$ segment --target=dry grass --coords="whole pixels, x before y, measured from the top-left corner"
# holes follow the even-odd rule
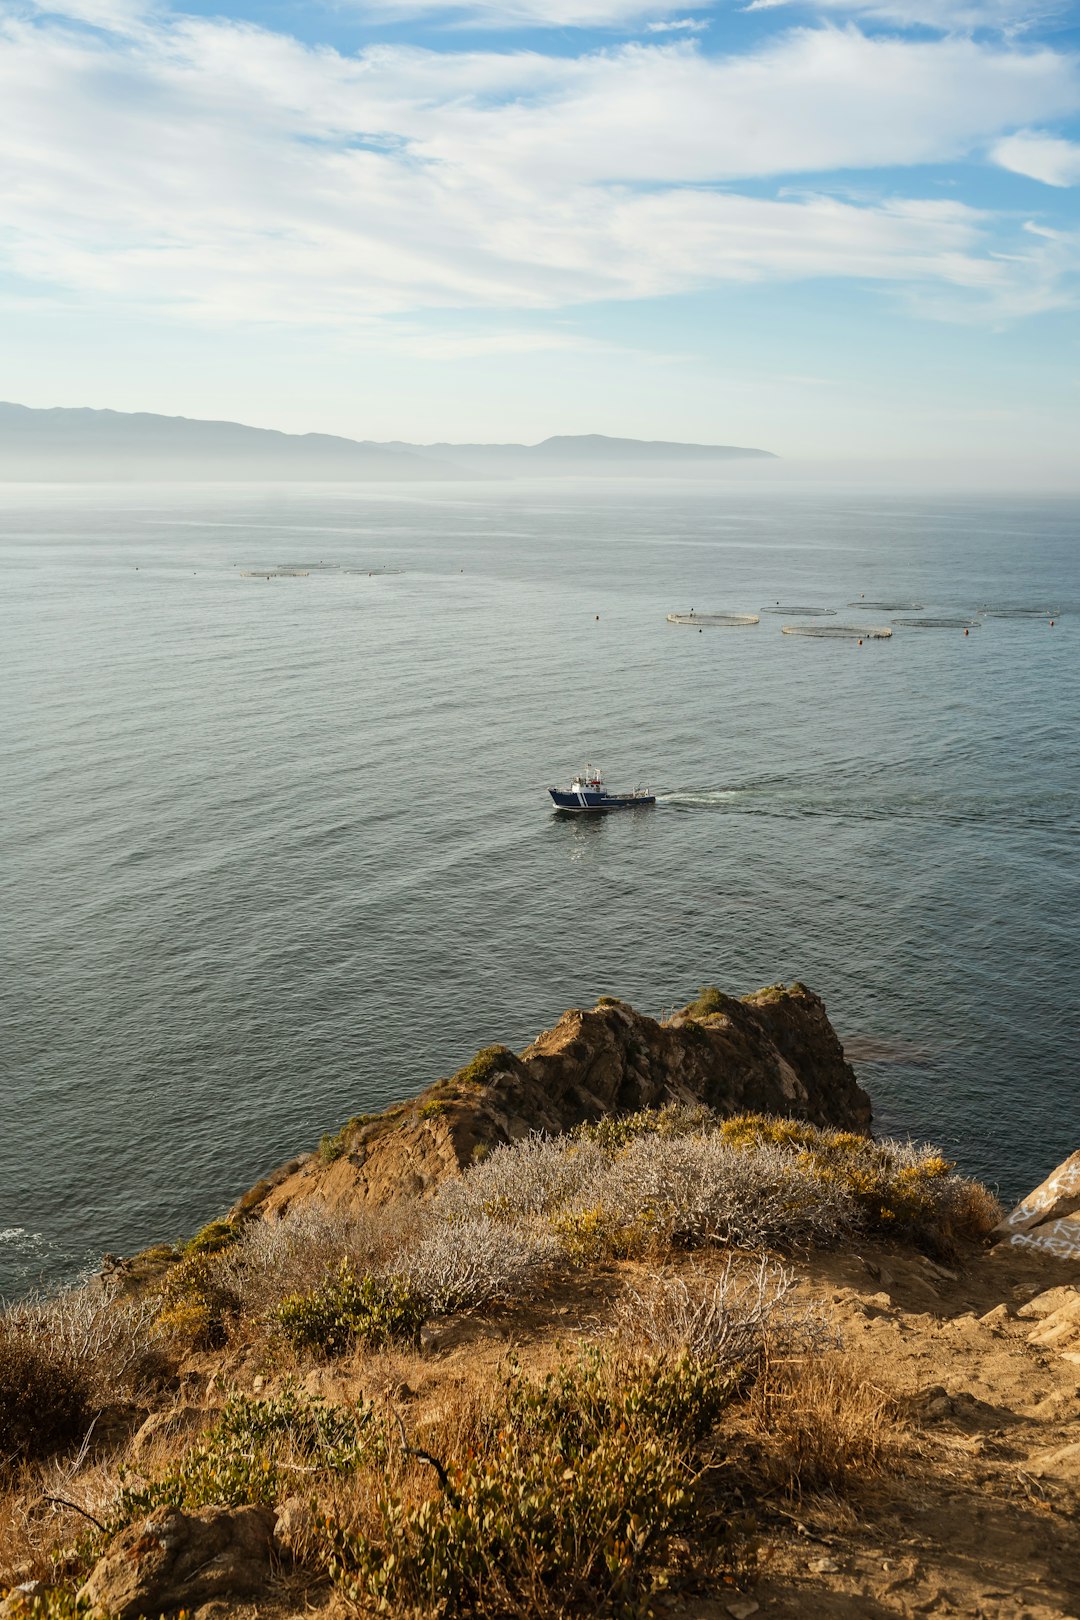
[[[765,1261],[739,1265],[731,1258],[717,1277],[698,1277],[656,1272],[629,1286],[615,1308],[615,1326],[623,1338],[657,1355],[686,1355],[734,1369],[755,1363],[763,1351],[768,1331],[777,1334],[779,1319],[786,1311],[795,1280],[789,1271]]]
[[[117,1498],[118,1478],[115,1458],[89,1458],[83,1450],[67,1461],[35,1466],[26,1465],[0,1494],[0,1589],[31,1580],[59,1583],[78,1567],[86,1541],[96,1533],[91,1519],[105,1520]]]
[[[746,1403],[751,1430],[761,1441],[761,1465],[768,1481],[796,1500],[805,1493],[829,1492],[839,1496],[852,1493],[859,1485],[898,1469],[908,1448],[900,1403],[864,1362],[849,1352],[839,1350],[824,1354],[768,1356]]]

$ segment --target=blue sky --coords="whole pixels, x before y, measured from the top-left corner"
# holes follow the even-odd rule
[[[4,143],[0,224],[1,397],[24,402],[155,410],[378,438],[537,439],[549,433],[593,431],[764,445],[794,459],[931,458],[1066,464],[1080,443],[1080,10],[1048,0],[834,0],[673,5],[626,0],[342,0],[167,4],[164,0],[0,0],[0,133]]]

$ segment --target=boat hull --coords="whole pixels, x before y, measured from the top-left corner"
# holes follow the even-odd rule
[[[644,794],[618,795],[585,791],[576,792],[551,788],[549,792],[555,809],[568,814],[602,814],[612,810],[649,807],[655,805],[655,796]]]

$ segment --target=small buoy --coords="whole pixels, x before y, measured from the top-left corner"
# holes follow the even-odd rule
[[[1051,628],[1052,626],[1053,628],[1055,622],[1052,618],[1049,622]]]
[[[703,631],[700,627],[699,629],[699,634],[702,634],[703,632]]]
[[[862,638],[859,638],[858,642],[858,646],[862,647],[863,643],[863,642]]]
[[[969,634],[969,629],[965,627],[964,632],[965,637],[970,635]]]
[[[595,617],[596,622],[599,622],[600,616],[598,613]]]

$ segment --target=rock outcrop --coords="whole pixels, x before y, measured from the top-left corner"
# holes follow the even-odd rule
[[[211,1600],[259,1591],[270,1577],[275,1515],[265,1508],[251,1506],[228,1509],[209,1508],[190,1513],[176,1509],[128,1526],[115,1537],[77,1596],[92,1614],[106,1615],[112,1620],[131,1620],[175,1610],[191,1610]]]
[[[740,1000],[711,991],[704,1000],[660,1023],[608,997],[591,1010],[571,1010],[518,1056],[505,1047],[488,1047],[453,1077],[439,1081],[414,1100],[351,1122],[318,1152],[268,1178],[236,1205],[231,1216],[277,1218],[295,1204],[314,1199],[347,1212],[405,1197],[426,1197],[485,1151],[536,1131],[556,1134],[601,1117],[672,1104],[704,1104],[726,1115],[751,1111],[791,1116],[820,1125],[867,1131],[871,1118],[870,1100],[858,1084],[820,999],[800,984],[771,987]]]
[[[1052,1174],[1010,1212],[998,1228],[998,1236],[1014,1246],[1040,1249],[1060,1259],[1080,1261],[1080,1151],[1076,1151],[1060,1164]]]

